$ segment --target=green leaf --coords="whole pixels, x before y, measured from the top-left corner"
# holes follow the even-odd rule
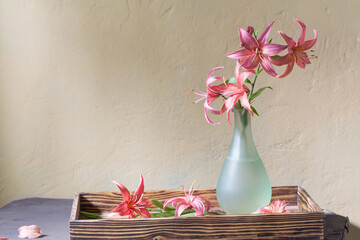
[[[257,71],[257,75],[258,75],[264,70],[262,68]]]
[[[280,58],[282,56],[278,55],[273,55],[275,56],[271,56],[271,58],[276,59]]]
[[[270,40],[268,41],[269,45],[271,43],[273,39],[271,37]]]
[[[235,77],[233,77],[228,79],[224,82],[228,83],[231,83],[236,84],[237,82]]]
[[[162,212],[154,213],[150,213],[152,217],[173,217],[174,215],[174,211],[170,212]]]
[[[256,110],[252,105],[251,108],[252,110],[258,117],[259,115]]]
[[[154,200],[153,198],[152,202],[153,204],[161,209],[163,209],[163,203],[157,200]],[[166,206],[164,210],[167,211],[174,211],[175,209],[174,207],[170,206]]]
[[[157,200],[154,200],[153,198],[152,202],[154,205],[162,209],[163,207],[163,203]]]
[[[86,217],[93,219],[101,218],[100,215],[93,213],[82,211],[80,211],[80,214]]]
[[[251,82],[248,78],[247,80],[246,78],[245,83],[251,84]]]
[[[261,27],[259,28],[253,33],[255,38],[256,40],[257,38],[258,33],[261,29]]]
[[[260,95],[264,90],[268,88],[271,89],[273,89],[269,86],[261,88],[254,93],[250,96],[249,101],[250,102]]]

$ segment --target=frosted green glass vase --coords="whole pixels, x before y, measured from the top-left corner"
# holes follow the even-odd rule
[[[221,208],[229,214],[249,214],[256,211],[256,210],[269,204],[272,192],[270,182],[266,171],[255,146],[253,139],[251,127],[251,117],[248,111],[244,109],[233,109],[234,119],[233,123],[234,127],[233,140],[228,154],[219,177],[216,189],[217,200]]]

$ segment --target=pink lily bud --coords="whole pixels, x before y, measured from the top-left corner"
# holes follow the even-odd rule
[[[246,32],[248,32],[251,36],[254,32],[254,28],[252,26],[248,26],[246,30]]]
[[[32,239],[37,238],[43,235],[40,229],[37,225],[31,225],[29,226],[23,226],[18,229],[19,233],[18,237],[21,238],[27,238]]]

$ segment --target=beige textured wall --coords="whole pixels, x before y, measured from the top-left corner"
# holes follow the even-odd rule
[[[225,66],[225,75],[230,76],[235,63],[224,55],[238,48],[237,28],[249,25],[264,26],[272,20],[276,21],[271,34],[277,40],[282,41],[276,31],[280,29],[297,38],[300,32],[294,18],[302,19],[308,25],[308,39],[313,37],[312,29],[316,28],[320,34],[315,49],[318,57],[305,71],[298,68],[286,79],[277,79],[262,75],[258,85],[271,85],[274,89],[263,94],[255,104],[261,116],[253,119],[254,138],[273,185],[303,185],[320,206],[350,217],[353,224],[360,226],[359,190],[360,176],[360,86],[359,82],[360,42],[360,1],[355,1],[181,1],[28,1],[2,0],[0,7],[0,206],[16,199],[36,196],[72,198],[75,191],[117,190],[110,180],[115,179],[131,188],[136,188],[140,172],[144,175],[146,189],[178,188],[180,184],[189,185],[195,178],[199,179],[198,188],[214,187],[232,137],[232,129],[223,117],[221,126],[210,126],[204,121],[202,104],[192,105],[193,98],[183,89],[198,87],[204,89],[204,81],[209,70],[217,66]]]

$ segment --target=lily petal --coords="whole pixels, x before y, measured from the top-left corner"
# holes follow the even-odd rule
[[[259,45],[255,38],[248,33],[248,32],[241,28],[240,27],[239,32],[240,40],[245,48],[251,51],[255,48],[259,47]]]
[[[302,50],[305,51],[313,47],[314,44],[316,43],[318,35],[317,30],[314,30],[314,35],[315,33],[314,39],[305,41],[301,47]]]
[[[164,202],[163,207],[163,211],[165,208],[165,207],[171,203],[172,204],[178,202],[180,202],[180,204],[187,204],[187,202],[185,198],[183,197],[174,197],[176,198],[172,198]]]
[[[306,32],[306,25],[301,21],[297,19],[294,19],[299,25],[301,29],[301,35],[298,40],[299,45],[302,45],[304,43]]]
[[[234,95],[228,98],[225,102],[221,110],[221,114],[226,111],[227,111],[227,119],[229,124],[232,125],[230,119],[230,110],[234,107],[236,103],[239,99],[240,98],[239,94],[235,95]]]
[[[258,42],[262,42],[260,43],[265,44],[268,42],[268,38],[270,33],[271,28],[274,23],[274,21],[270,23],[262,33],[259,37],[258,40]]]
[[[206,211],[209,211],[210,209],[211,204],[210,201],[207,200],[200,196],[197,196],[197,198],[206,203]]]
[[[149,207],[153,205],[152,200],[150,199],[143,199],[135,205],[138,207]]]
[[[23,226],[18,229],[19,233],[18,237],[21,238],[27,238],[32,239],[37,238],[43,235],[40,229],[37,225],[31,225],[29,226]]]
[[[235,59],[239,59],[247,57],[253,54],[253,52],[252,52],[247,49],[242,49],[238,50],[232,53],[225,55],[229,58]]]
[[[190,204],[193,208],[195,211],[195,215],[198,216],[203,216],[205,211],[205,208],[204,203],[199,200],[195,200],[192,202],[190,202]]]
[[[220,122],[216,123],[212,122],[209,117],[208,113],[208,109],[206,107],[204,110],[205,118],[208,123],[212,125],[216,125],[220,124]]]
[[[289,60],[288,65],[284,73],[281,75],[275,76],[278,78],[282,78],[287,76],[293,69],[295,61],[295,59],[293,55],[294,54],[288,54],[289,57],[287,57],[291,60]]]
[[[134,208],[134,210],[136,213],[144,218],[151,218],[151,214],[149,212],[146,208]]]
[[[249,100],[247,94],[244,94],[240,96],[240,100],[241,104],[244,108],[248,110],[251,116],[254,116],[254,114],[250,106]]]
[[[277,66],[281,66],[286,64],[290,64],[288,63],[294,60],[293,59],[292,53],[290,53],[286,54],[286,55],[276,59],[270,57],[269,59],[271,63]]]
[[[213,68],[208,74],[207,79],[210,78],[213,73],[214,72],[220,69],[223,69],[225,67],[215,67],[217,68]]]
[[[130,199],[130,193],[128,189],[123,185],[114,180],[112,182],[117,185],[122,195],[124,201],[129,201]]]
[[[310,63],[307,53],[302,51],[295,51],[294,53],[296,57],[296,62],[299,67],[305,69],[305,66]]]
[[[281,31],[278,31],[279,33],[283,38],[288,45],[290,49],[296,45],[296,42],[291,38]]]
[[[260,62],[260,64],[265,71],[270,75],[275,77],[276,75],[277,77],[277,74],[271,64],[269,59],[267,58],[269,57],[265,57],[263,60],[263,61]]]
[[[110,213],[118,213],[123,216],[126,215],[127,210],[128,212],[127,204],[128,206],[128,202],[123,202],[116,207],[116,208],[109,212]]]
[[[241,67],[245,69],[250,70],[255,68],[259,65],[260,61],[260,59],[258,55],[256,54],[254,54],[248,57],[241,63]]]
[[[239,74],[238,73],[236,79],[239,86],[241,87],[243,86],[246,79],[250,76],[254,74],[256,74],[255,70],[246,70],[248,71],[244,71]]]
[[[178,204],[175,210],[175,215],[174,213],[175,218],[177,215],[177,217],[181,215],[184,210],[190,207],[190,205],[184,204]]]
[[[138,187],[134,193],[132,197],[132,201],[136,203],[138,201],[141,199],[144,191],[144,182],[143,177],[144,176],[140,175],[140,182]]]
[[[280,53],[286,49],[287,49],[287,46],[278,44],[265,44],[262,48],[262,54],[265,56],[272,56],[276,55]]]

